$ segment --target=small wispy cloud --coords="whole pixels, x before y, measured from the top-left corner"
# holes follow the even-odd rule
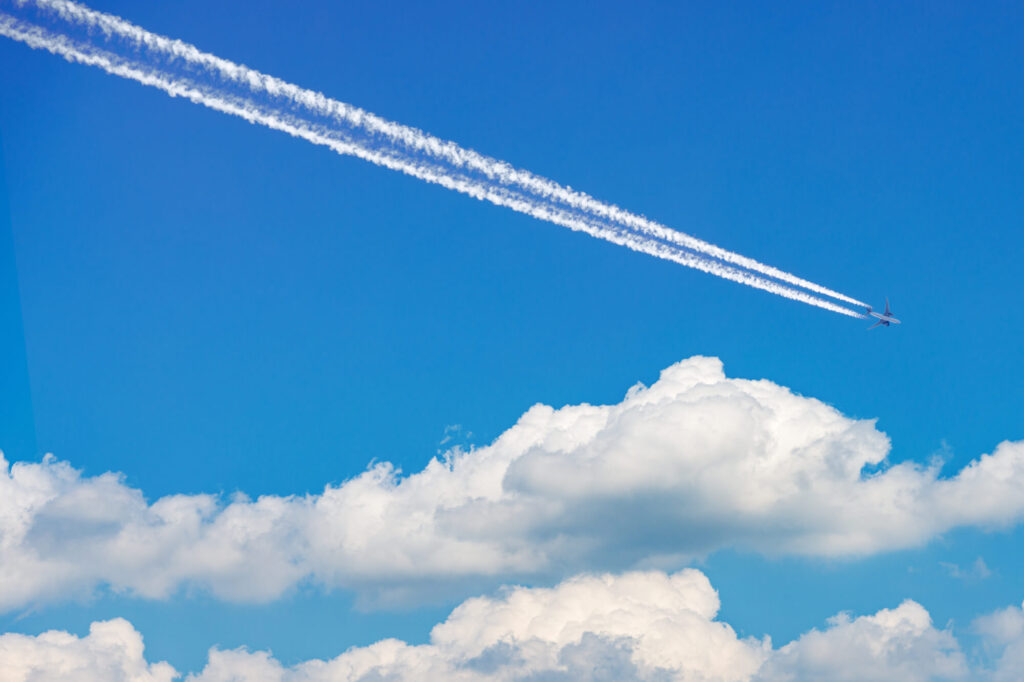
[[[441,449],[438,450],[438,454],[442,454],[443,450],[449,450],[455,447],[464,447],[469,443],[473,436],[473,432],[465,429],[461,424],[455,424],[446,426],[441,439],[438,444]]]
[[[993,574],[982,557],[979,556],[970,566],[964,567],[954,563],[944,562],[939,562],[944,571],[950,576],[954,578],[970,582],[980,581],[988,578]]]

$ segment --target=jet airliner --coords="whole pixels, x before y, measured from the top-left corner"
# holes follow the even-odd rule
[[[874,312],[870,306],[867,306],[867,311],[868,315],[877,318],[878,320],[875,324],[868,328],[869,329],[884,325],[888,327],[892,324],[901,324],[900,320],[894,317],[890,309],[888,298],[886,298],[886,304],[884,313],[880,313]]]

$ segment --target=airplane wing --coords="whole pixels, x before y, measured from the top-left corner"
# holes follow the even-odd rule
[[[873,329],[879,326],[884,326],[882,325],[889,326],[886,322],[882,320],[878,320],[875,324],[867,328],[868,330]]]
[[[890,308],[889,301],[887,297],[886,298],[886,305],[884,315],[888,316],[892,315]]]

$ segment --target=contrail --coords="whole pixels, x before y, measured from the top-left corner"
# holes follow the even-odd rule
[[[799,301],[855,317],[861,314],[753,273],[757,273],[859,306],[862,302],[671,229],[541,177],[406,126],[387,121],[365,111],[204,52],[184,42],[157,35],[116,17],[64,0],[14,0],[19,11],[33,15],[22,18],[0,11],[0,34],[79,63],[83,63],[245,119],[418,178],[642,252]],[[43,23],[60,24],[55,32]]]

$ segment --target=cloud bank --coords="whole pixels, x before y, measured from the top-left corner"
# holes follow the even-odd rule
[[[1016,523],[1024,513],[1024,443],[1005,442],[950,477],[940,477],[938,465],[885,464],[890,442],[870,421],[850,419],[821,401],[795,394],[773,382],[726,378],[720,360],[698,356],[666,368],[653,386],[634,385],[618,405],[534,406],[491,445],[432,459],[422,471],[406,476],[385,462],[316,495],[219,498],[213,495],[171,495],[151,502],[113,473],[89,478],[50,455],[38,463],[4,463],[0,477],[0,610],[91,593],[100,586],[148,598],[165,598],[183,586],[204,589],[226,600],[269,601],[301,582],[357,590],[368,599],[414,599],[447,585],[491,585],[530,578],[556,579],[585,570],[674,569],[695,558],[726,547],[772,555],[857,556],[916,546],[957,525],[988,527]]]
[[[739,638],[731,626],[716,619],[719,597],[703,573],[689,569],[673,574],[654,571],[575,576],[551,588],[507,588],[494,597],[468,599],[432,630],[428,644],[414,645],[392,639],[350,649],[330,660],[309,660],[287,668],[266,651],[210,649],[205,668],[184,678],[188,682],[416,682],[447,679],[457,682],[631,682],[785,682],[861,680],[915,682],[938,680],[1020,680],[1024,648],[1024,615],[1016,606],[978,618],[973,627],[994,652],[992,667],[971,666],[951,631],[936,629],[924,607],[912,601],[855,619],[844,613],[831,618],[824,629],[810,631],[779,649],[769,639]],[[7,634],[0,637],[0,665],[11,682],[62,680],[165,682],[180,677],[168,663],[146,663],[141,636],[126,620],[94,623],[85,638],[54,631],[34,636]]]

